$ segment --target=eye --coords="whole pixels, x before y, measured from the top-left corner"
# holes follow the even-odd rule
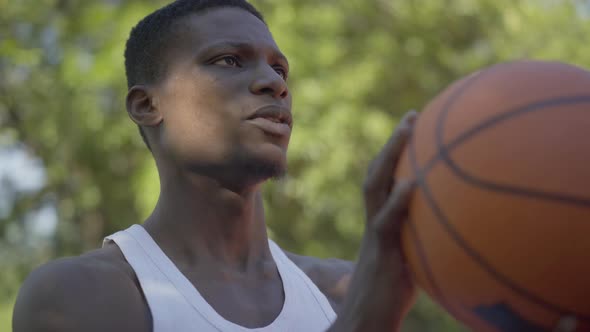
[[[277,73],[278,74],[284,79],[282,80],[287,80],[287,71],[281,66],[275,66],[274,69]]]
[[[213,64],[218,65],[233,67],[240,67],[239,59],[236,56],[228,55],[220,58],[214,61]]]

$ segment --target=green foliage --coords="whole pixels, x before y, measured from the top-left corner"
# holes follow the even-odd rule
[[[11,297],[0,301],[0,331],[12,331],[12,310],[15,298]]]
[[[471,71],[496,62],[521,58],[554,59],[590,67],[590,52],[580,44],[590,34],[589,7],[586,1],[514,0],[395,1],[335,0],[261,0],[253,1],[265,15],[273,33],[292,66],[290,88],[294,95],[294,115],[296,123],[289,154],[290,173],[286,180],[268,184],[264,189],[270,235],[289,250],[309,255],[355,259],[363,226],[363,210],[360,188],[367,165],[394,129],[400,114],[411,108],[419,109],[450,82]],[[22,148],[41,161],[47,176],[40,191],[11,193],[14,201],[7,211],[0,211],[0,265],[0,298],[10,299],[31,267],[56,256],[71,255],[99,246],[103,236],[144,219],[156,201],[159,187],[153,161],[124,110],[125,83],[122,53],[129,29],[143,16],[165,2],[140,0],[116,1],[0,0],[0,146]],[[422,295],[405,323],[404,331],[461,331],[457,324]],[[26,221],[27,214],[49,204],[57,208],[59,222],[55,234],[38,243]],[[4,304],[0,310],[1,325],[9,310]]]

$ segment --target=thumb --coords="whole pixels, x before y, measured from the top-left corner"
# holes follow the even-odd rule
[[[409,204],[415,185],[414,181],[402,180],[398,180],[391,193],[384,204],[381,209],[375,217],[374,226],[379,238],[384,239],[388,242],[390,242],[392,238],[397,238],[401,230],[402,223],[407,219]]]

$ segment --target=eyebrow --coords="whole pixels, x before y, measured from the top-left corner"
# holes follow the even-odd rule
[[[236,41],[223,41],[207,45],[200,50],[200,53],[203,52],[207,53],[212,51],[222,49],[220,50],[227,49],[239,49],[244,50],[250,53],[255,53],[256,49],[252,44],[244,42]],[[278,58],[280,60],[284,61],[288,67],[289,62],[286,56],[275,48],[271,48],[274,57]]]

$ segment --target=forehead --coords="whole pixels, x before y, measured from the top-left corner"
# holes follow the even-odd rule
[[[188,16],[181,21],[181,29],[177,30],[180,34],[180,38],[184,41],[188,42],[192,47],[202,47],[221,42],[237,42],[250,44],[257,48],[274,49],[279,50],[268,28],[262,21],[252,14],[241,8],[224,7],[210,9],[202,13],[193,14]]]

